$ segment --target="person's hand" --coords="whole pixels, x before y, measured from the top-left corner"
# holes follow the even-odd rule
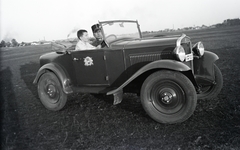
[[[99,45],[98,44],[97,49],[100,49],[101,47],[101,45]]]

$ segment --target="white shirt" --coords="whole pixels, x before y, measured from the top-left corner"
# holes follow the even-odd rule
[[[97,48],[87,42],[84,42],[80,40],[79,41],[76,46],[75,49],[76,50],[88,50],[95,49]]]

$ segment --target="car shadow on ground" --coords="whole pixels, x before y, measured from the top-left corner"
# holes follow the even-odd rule
[[[124,93],[123,96],[122,102],[116,105],[113,105],[114,98],[113,95],[107,95],[109,96],[102,94],[104,95],[96,96],[92,96],[98,100],[103,101],[110,105],[112,105],[112,107],[116,107],[118,109],[123,109],[125,111],[132,112],[130,113],[135,114],[142,115],[148,117],[145,112],[142,106],[140,101],[140,97],[136,94],[130,93]]]
[[[12,82],[12,73],[9,67],[7,67],[7,68],[1,71],[0,74],[0,86],[1,90],[0,97],[1,101],[0,102],[0,107],[1,127],[2,125],[0,137],[2,145],[1,147],[8,149],[14,149],[18,147],[14,147],[13,146],[13,145],[17,146],[14,144],[17,143],[16,139],[20,130],[19,124],[17,103]]]
[[[20,70],[21,78],[25,83],[27,87],[32,93],[34,96],[34,97],[38,98],[37,86],[34,84],[33,83],[34,80],[37,74],[39,68],[39,64],[34,62],[30,62],[30,63],[25,64],[21,66],[20,65]]]
[[[105,107],[106,109],[110,108],[108,109],[119,111],[123,111],[128,112],[135,115],[139,115],[144,117],[149,118],[147,114],[145,112],[141,104],[140,99],[136,94],[129,93],[125,93],[123,96],[123,99],[121,103],[116,105],[113,105],[113,103],[114,99],[112,95],[99,94],[89,94],[77,93],[73,93],[75,94],[70,94],[68,97],[68,101],[66,105],[63,109],[65,110],[66,109],[80,108],[79,105],[83,105],[89,108],[90,109],[94,109],[98,104],[98,107]]]

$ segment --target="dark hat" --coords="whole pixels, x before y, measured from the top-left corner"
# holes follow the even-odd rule
[[[95,24],[91,26],[92,30],[93,33],[98,32],[96,31],[101,30],[101,28],[99,24]]]

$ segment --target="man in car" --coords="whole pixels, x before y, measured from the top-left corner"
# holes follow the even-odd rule
[[[101,32],[101,28],[99,24],[95,24],[91,26],[91,27],[93,34],[93,35],[96,39],[93,41],[92,45],[97,47],[97,46],[101,45],[101,44],[103,41],[103,37]]]
[[[89,41],[88,32],[85,30],[80,30],[77,32],[77,36],[79,40],[79,41],[76,46],[75,49],[76,50],[90,50],[94,49],[101,48],[101,46],[96,47],[90,44],[89,45]]]

